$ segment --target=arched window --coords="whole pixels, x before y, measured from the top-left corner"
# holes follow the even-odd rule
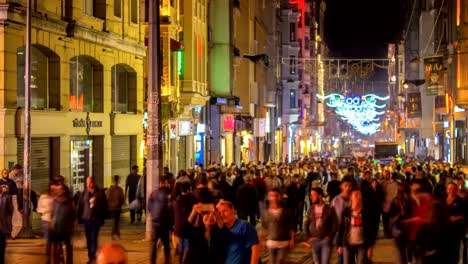
[[[76,56],[70,60],[70,110],[77,110],[87,112],[103,112],[103,107],[102,101],[103,95],[103,67],[98,61],[91,57],[87,56]]]
[[[37,45],[33,45],[31,48],[31,60],[30,71],[31,77],[30,81],[31,107],[33,109],[60,109],[60,59],[53,51],[45,47]],[[25,50],[24,47],[17,49],[17,107],[24,107],[25,85]]]
[[[118,64],[112,67],[112,111],[125,113],[126,112],[136,112],[136,73],[130,66],[122,64]]]

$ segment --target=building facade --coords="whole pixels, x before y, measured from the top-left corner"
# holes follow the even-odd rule
[[[146,54],[144,43],[144,26],[140,21],[140,1],[68,0],[62,7],[59,2],[42,1],[35,4],[32,11],[31,70],[31,126],[32,141],[31,164],[32,190],[39,192],[46,190],[50,176],[61,174],[66,178],[73,191],[83,190],[86,176],[94,175],[100,187],[110,185],[112,175],[128,176],[131,165],[143,165],[143,85],[144,58]],[[0,40],[2,44],[0,98],[1,118],[0,160],[5,168],[23,161],[24,80],[25,62],[24,54],[25,6],[24,1],[6,1],[1,24]]]

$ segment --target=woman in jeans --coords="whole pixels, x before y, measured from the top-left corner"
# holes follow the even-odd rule
[[[369,258],[371,257],[376,238],[374,234],[373,229],[376,223],[373,223],[373,218],[368,213],[362,205],[362,197],[359,189],[353,189],[351,193],[350,203],[350,207],[346,208],[343,214],[343,219],[341,222],[337,238],[338,254],[343,254],[345,264],[364,264],[369,262]]]
[[[294,223],[294,215],[286,208],[280,205],[280,197],[281,197],[279,189],[273,188],[268,193],[268,208],[264,212],[261,218],[262,227],[261,234],[262,241],[264,241],[264,245],[268,248],[269,256],[269,263],[274,264],[281,264],[285,263],[288,251],[294,247],[294,238],[295,234]]]

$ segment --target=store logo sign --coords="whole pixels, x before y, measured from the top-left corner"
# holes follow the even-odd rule
[[[73,123],[73,127],[84,127],[86,128],[86,132],[89,136],[90,131],[92,127],[101,127],[103,126],[102,121],[95,121],[91,120],[89,113],[89,111],[86,116],[86,119],[81,118],[81,119],[76,118],[72,121]]]

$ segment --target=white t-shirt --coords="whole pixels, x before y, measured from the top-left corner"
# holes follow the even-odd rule
[[[314,211],[316,227],[318,230],[321,227],[322,223],[323,213],[323,209],[324,205],[315,205],[314,207]]]

